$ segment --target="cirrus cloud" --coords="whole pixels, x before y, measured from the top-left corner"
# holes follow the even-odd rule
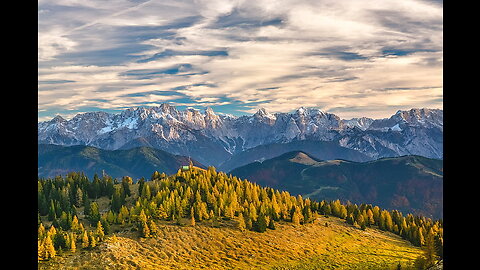
[[[389,0],[367,0],[275,1],[271,0],[251,1],[136,1],[120,0],[107,4],[98,1],[42,0],[39,4],[39,121],[50,118],[60,111],[73,113],[89,110],[117,111],[129,106],[152,106],[166,101],[184,107],[198,107],[210,106],[217,110],[238,115],[255,112],[261,106],[272,112],[287,112],[302,106],[320,108],[346,118],[358,116],[385,117],[400,109],[419,107],[441,108],[443,104],[442,70],[443,60],[443,23],[442,2],[414,0],[397,1]]]

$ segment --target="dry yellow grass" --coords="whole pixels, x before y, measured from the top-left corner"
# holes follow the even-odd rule
[[[264,233],[248,231],[242,232],[235,228],[232,221],[222,223],[221,228],[216,228],[205,222],[198,223],[195,227],[188,226],[182,227],[169,222],[158,223],[159,234],[157,238],[143,239],[138,237],[136,232],[121,232],[116,234],[118,241],[114,243],[110,238],[91,251],[80,250],[75,253],[65,253],[48,262],[39,264],[39,269],[373,269],[394,268],[399,262],[406,263],[412,262],[417,256],[421,254],[421,250],[391,233],[368,228],[364,231],[346,224],[342,219],[321,217],[315,223],[295,227],[289,223],[279,223],[276,230],[268,230]],[[325,228],[325,222],[330,224]]]

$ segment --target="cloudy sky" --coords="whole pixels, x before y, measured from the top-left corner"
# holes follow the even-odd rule
[[[59,114],[68,119],[79,112],[96,111],[118,112],[129,107],[154,106],[167,102],[181,109],[189,107],[203,109],[208,106],[219,112],[240,115],[253,113],[262,107],[271,112],[289,112],[300,107],[315,107],[347,119],[358,116],[366,116],[376,118],[388,117],[401,108],[443,108],[443,2],[431,0],[276,0],[228,0],[38,0],[38,121],[48,120]]]

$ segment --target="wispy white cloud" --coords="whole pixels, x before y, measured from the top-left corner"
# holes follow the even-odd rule
[[[115,1],[110,6],[98,1],[39,1],[39,107],[43,115],[63,109],[77,111],[87,108],[110,109],[170,102],[184,106],[231,106],[230,111],[252,112],[262,106],[273,112],[290,111],[301,106],[314,107],[333,111],[343,117],[352,117],[358,114],[383,117],[392,113],[392,108],[431,107],[442,108],[443,19],[442,4],[432,1],[408,0],[403,1],[379,0],[264,1],[213,1],[209,0],[175,1]],[[169,91],[168,94],[151,94],[155,91]],[[174,67],[189,67],[183,70]]]

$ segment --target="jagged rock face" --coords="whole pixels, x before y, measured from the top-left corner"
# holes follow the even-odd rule
[[[443,159],[443,110],[415,109],[407,111],[399,111],[389,118],[376,120],[363,117],[344,120],[333,114],[310,108],[301,108],[292,113],[280,113],[272,114],[263,109],[250,116],[235,117],[230,115],[218,115],[209,107],[203,112],[193,109],[180,110],[168,104],[163,104],[157,107],[143,108],[130,108],[118,114],[111,114],[103,112],[94,112],[79,114],[70,120],[65,120],[60,115],[49,121],[38,123],[38,142],[61,145],[89,145],[109,150],[126,149],[138,146],[148,146],[168,151],[175,154],[190,155],[203,164],[216,166],[232,155],[257,146],[275,143],[286,143],[299,140],[322,141],[333,141],[344,147],[358,151],[374,159],[381,157],[414,154],[434,158]]]

